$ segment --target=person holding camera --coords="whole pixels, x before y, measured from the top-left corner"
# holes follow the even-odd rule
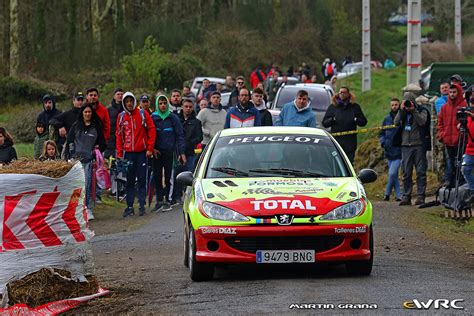
[[[427,163],[426,152],[431,150],[430,121],[430,116],[429,111],[425,108],[417,105],[413,99],[405,97],[400,109],[394,120],[394,124],[400,127],[394,138],[394,146],[401,146],[403,177],[403,195],[402,200],[399,205],[411,205],[411,198],[413,186],[412,176],[413,168],[416,169],[417,197],[415,205],[419,205],[424,204],[425,200]]]
[[[446,162],[445,179],[443,186],[448,187],[453,187],[455,184],[455,176],[457,173],[456,161],[461,161],[461,156],[464,152],[464,148],[458,148],[459,135],[459,131],[457,126],[459,122],[458,120],[457,113],[467,106],[467,104],[463,97],[463,92],[462,87],[458,84],[451,84],[448,95],[448,100],[441,108],[438,118],[438,134],[437,136],[440,142],[444,144],[448,157]]]
[[[470,108],[464,112],[468,115],[467,120],[467,140],[468,140],[464,156],[463,155],[462,167],[461,169],[465,179],[469,185],[470,195],[470,204],[474,203],[474,177],[473,173],[474,167],[474,112],[470,109],[474,107],[474,97],[470,97]]]

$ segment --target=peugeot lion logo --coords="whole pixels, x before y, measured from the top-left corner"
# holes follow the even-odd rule
[[[275,216],[277,220],[279,225],[291,225],[292,222],[294,218],[294,215],[291,215],[286,214],[282,215],[277,215]]]

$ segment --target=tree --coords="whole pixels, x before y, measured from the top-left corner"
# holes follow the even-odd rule
[[[20,62],[19,39],[19,21],[18,4],[18,0],[10,0],[10,56],[9,60],[10,66],[9,75],[13,77],[18,75]]]

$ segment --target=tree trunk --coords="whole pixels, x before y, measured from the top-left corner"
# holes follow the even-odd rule
[[[0,76],[8,75],[9,71],[9,11],[9,4],[8,0],[0,0]]]
[[[92,37],[95,50],[98,51],[100,44],[102,40],[101,33],[101,24],[102,22],[108,14],[113,4],[113,0],[107,0],[106,6],[101,13],[99,6],[100,0],[91,0],[91,7]]]
[[[19,69],[20,60],[19,43],[18,32],[19,34],[19,19],[18,4],[18,0],[10,0],[10,54],[9,58],[10,64],[10,68],[9,75],[13,77],[18,75]]]

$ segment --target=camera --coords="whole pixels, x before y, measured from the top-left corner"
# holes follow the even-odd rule
[[[416,106],[415,105],[412,101],[408,100],[405,100],[403,103],[405,110],[406,112],[409,108],[410,110],[412,109]]]
[[[472,109],[471,106],[466,106],[468,107],[462,107],[457,110],[456,115],[456,119],[462,124],[463,124],[467,123],[468,113],[465,112],[467,111],[471,112]]]

